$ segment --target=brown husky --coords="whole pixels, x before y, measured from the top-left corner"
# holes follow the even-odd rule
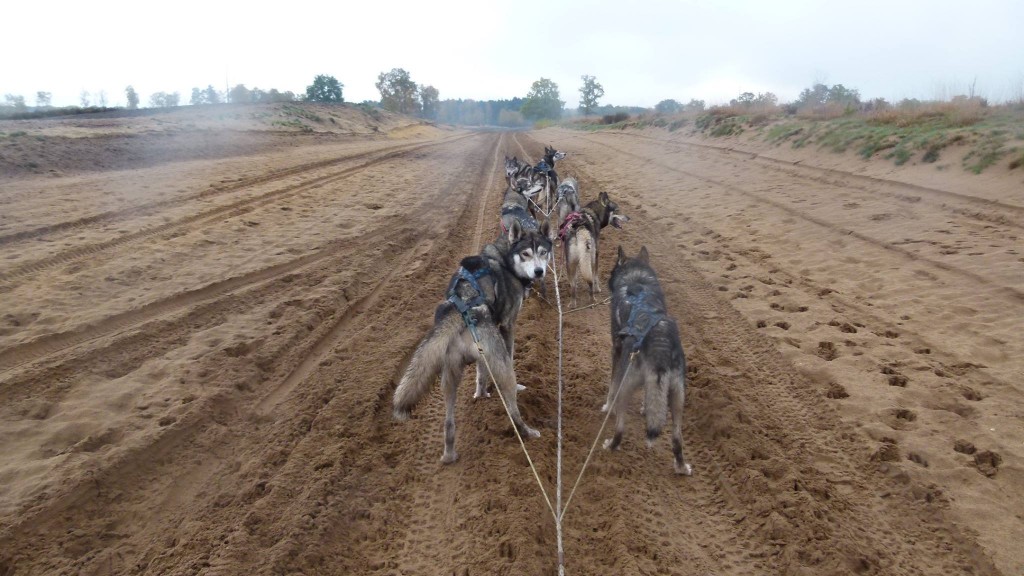
[[[609,225],[620,228],[623,222],[628,222],[628,217],[617,213],[618,205],[610,199],[606,192],[601,192],[596,200],[590,202],[576,213],[570,213],[560,225],[559,235],[562,240],[567,273],[570,282],[573,305],[577,303],[577,283],[580,275],[589,286],[592,303],[596,292],[600,292],[598,269],[599,243],[599,233],[602,228]]]

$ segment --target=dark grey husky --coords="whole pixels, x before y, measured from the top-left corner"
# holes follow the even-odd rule
[[[607,401],[602,411],[610,409],[616,418],[616,429],[613,437],[605,441],[604,448],[612,450],[619,448],[625,425],[625,417],[630,398],[635,390],[642,387],[644,391],[643,410],[646,420],[648,447],[658,437],[670,411],[672,418],[672,449],[676,474],[690,475],[693,469],[684,459],[681,434],[685,392],[686,365],[676,322],[667,313],[663,292],[655,273],[649,264],[649,254],[644,246],[636,258],[627,257],[620,245],[616,264],[608,283],[611,294],[611,331],[613,346],[613,366]]]
[[[517,221],[512,221],[508,231],[486,246],[478,256],[464,258],[458,271],[450,281],[445,300],[436,307],[434,325],[418,346],[394,394],[393,413],[397,420],[407,420],[412,409],[428,392],[439,374],[445,403],[444,450],[441,461],[446,464],[456,461],[454,416],[457,389],[465,365],[477,362],[477,386],[475,398],[490,396],[490,379],[481,363],[477,345],[478,341],[515,424],[521,435],[526,438],[540,436],[538,432],[523,421],[516,403],[518,388],[513,367],[514,324],[521,308],[525,290],[532,282],[543,278],[551,247],[546,221],[538,231],[525,231]]]

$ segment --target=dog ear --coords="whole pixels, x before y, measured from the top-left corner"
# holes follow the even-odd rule
[[[522,235],[522,228],[518,220],[514,219],[509,227],[508,232],[508,240],[510,244],[513,244],[519,240]]]
[[[550,218],[546,217],[543,221],[540,226],[540,234],[546,238],[550,238],[551,227]]]
[[[640,251],[639,256],[638,254],[638,259],[645,264],[649,264],[649,254],[645,246],[643,246]]]
[[[602,191],[599,195],[599,199],[601,203],[606,204],[610,203],[610,199],[607,193],[608,192]]]
[[[618,246],[617,261],[616,266],[624,264],[627,259],[627,257],[621,245]]]

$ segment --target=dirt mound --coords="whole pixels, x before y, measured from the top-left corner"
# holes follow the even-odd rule
[[[312,146],[347,140],[353,137],[427,138],[441,135],[443,130],[419,120],[373,108],[349,104],[296,103],[184,106],[168,109],[111,112],[52,118],[0,121],[0,178],[14,178],[29,175],[65,176],[78,173],[141,168],[163,163],[242,156],[275,150],[283,146]]]

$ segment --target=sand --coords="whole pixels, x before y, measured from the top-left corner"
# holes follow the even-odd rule
[[[216,154],[108,160],[109,170],[68,160],[49,173],[45,159],[0,181],[0,574],[555,574],[555,527],[497,398],[473,401],[469,369],[460,391],[456,465],[440,465],[442,401],[436,388],[405,423],[392,421],[389,401],[402,366],[432,322],[433,311],[461,257],[474,253],[497,234],[504,153],[537,159],[545,143],[569,152],[558,173],[578,177],[585,202],[606,190],[633,221],[601,235],[601,282],[606,282],[619,243],[632,253],[647,245],[691,363],[684,441],[694,477],[674,476],[668,438],[645,448],[637,398],[621,452],[598,451],[565,518],[565,560],[568,574],[1016,574],[1024,571],[1021,455],[1024,450],[1021,323],[1024,209],[1019,174],[970,175],[890,166],[813,151],[792,152],[742,140],[724,142],[662,131],[476,133],[394,122],[371,129],[365,119],[338,114],[358,130],[301,134],[237,126],[239,148],[219,141]],[[599,306],[565,316],[565,475],[573,479],[599,427],[610,362],[607,306]],[[535,297],[525,303],[515,337],[523,417],[543,434],[527,445],[546,485],[555,481],[557,313]],[[161,137],[117,118],[75,138],[142,130],[142,140]],[[29,136],[60,134],[64,119],[29,127]],[[211,128],[184,128],[178,119],[180,143]]]

